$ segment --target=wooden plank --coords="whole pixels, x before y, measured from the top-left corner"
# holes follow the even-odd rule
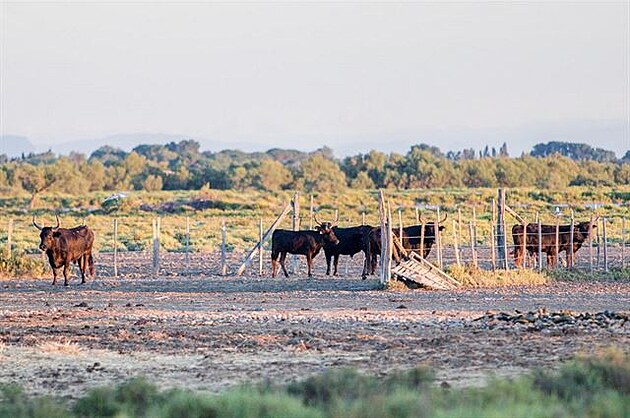
[[[523,218],[516,212],[511,208],[504,202],[504,206],[505,210],[506,211],[515,218],[516,218],[519,223],[524,224],[522,223],[527,223],[524,218]]]
[[[461,284],[434,265],[413,252],[409,254],[408,258],[392,269],[392,274],[407,280],[432,289],[447,290],[459,287]]]
[[[262,240],[257,243],[248,254],[237,271],[237,276],[241,276],[245,270],[245,269],[260,247],[271,237],[273,232],[284,218],[288,214],[292,207],[292,203],[288,203],[282,212],[268,229],[264,235]]]

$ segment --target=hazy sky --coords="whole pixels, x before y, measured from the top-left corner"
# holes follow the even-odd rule
[[[411,143],[425,142],[440,146],[444,150],[499,145],[506,140],[514,154],[541,141],[562,140],[585,142],[623,153],[630,148],[629,123],[629,3],[506,2],[440,3],[214,3],[106,2],[1,3],[1,134],[23,135],[40,145],[129,133],[168,133],[212,140],[250,143],[261,148],[276,146],[312,149],[326,144],[342,155],[372,149],[405,151]]]

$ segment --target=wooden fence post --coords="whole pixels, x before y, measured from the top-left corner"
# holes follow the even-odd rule
[[[190,266],[190,225],[189,218],[187,215],[186,220],[186,227],[185,248],[185,257],[186,271],[186,275],[190,275],[191,271]]]
[[[300,227],[300,210],[299,193],[294,193],[292,202],[293,206],[293,210],[292,227],[293,231],[299,231]],[[297,255],[292,255],[292,269],[294,274],[298,274],[299,270],[299,260]]]
[[[572,208],[570,212],[571,219],[570,226],[569,249],[567,252],[567,268],[570,269],[573,267],[574,263],[573,257],[574,239],[574,230],[575,224],[574,215],[574,211]]]
[[[495,200],[493,197],[491,208],[491,229],[490,227],[491,235],[491,256],[492,270],[496,270],[497,265],[496,262],[496,238],[495,234],[496,216],[496,205]]]
[[[498,259],[500,260],[501,268],[508,269],[507,254],[507,245],[505,231],[505,193],[504,189],[500,188],[498,190],[498,198],[497,223],[496,227],[497,233],[497,239]]]
[[[538,211],[536,215],[536,216],[538,235],[538,268],[539,272],[541,272],[543,263],[542,256],[542,226],[540,217]]]
[[[263,273],[263,245],[261,244],[258,251],[259,257],[259,277],[262,277]],[[263,243],[263,220],[261,216],[259,223],[259,242]],[[311,223],[312,221],[312,216],[311,218]],[[311,208],[312,210],[312,205]]]
[[[313,194],[311,194],[310,197],[309,219],[309,230],[313,230],[313,223],[314,207],[314,203]]]
[[[365,211],[362,211],[362,225],[365,225]]]
[[[473,260],[475,265],[478,266],[478,256],[476,248],[477,241],[476,216],[476,208],[474,205],[472,208],[472,217],[473,235],[473,239],[475,243],[475,250],[474,257],[473,255],[474,260]]]
[[[475,244],[473,225],[472,221],[469,221],[469,230],[470,246],[471,250],[472,262],[475,267],[478,267],[478,263],[476,251],[476,242]]]
[[[603,229],[602,233],[603,233],[602,237],[603,241],[603,250],[604,266],[605,272],[609,272],[608,259],[607,237],[607,218],[603,216]]]
[[[438,266],[442,271],[444,267],[443,265],[442,252],[442,247],[441,236],[439,228],[440,216],[440,209],[438,205],[436,212],[436,219],[434,225],[435,235],[435,239],[437,247]]]
[[[622,217],[622,249],[621,253],[622,263],[622,268],[625,269],[626,267],[625,257],[626,237],[625,233],[626,229],[626,221],[625,217]]]
[[[398,215],[399,231],[399,235],[398,235],[402,246],[403,242],[403,231],[402,212],[402,207],[399,207],[398,210]]]
[[[159,275],[160,263],[160,253],[159,255],[160,247],[161,220],[159,217],[153,219],[154,234],[153,239],[153,272],[155,276]]]
[[[556,217],[555,239],[555,251],[554,249],[555,255],[555,262],[556,264],[554,268],[559,269],[560,265],[559,261],[559,214],[557,214]]]
[[[593,261],[593,215],[591,212],[589,227],[589,264],[591,274],[594,270]]]
[[[222,241],[221,244],[221,275],[226,276],[227,274],[228,266],[227,268],[226,255],[226,243],[227,237],[226,224],[224,219],[222,219],[221,224]]]
[[[527,222],[522,222],[521,224],[523,228],[523,239],[521,244],[522,250],[522,268],[527,268],[528,261],[527,240]],[[516,248],[513,250],[516,251]]]
[[[117,250],[118,244],[117,246],[118,238],[118,219],[114,217],[113,228],[113,273],[114,277],[118,277],[117,255]]]
[[[13,224],[13,219],[9,219],[8,221],[7,236],[7,253],[8,257],[11,257],[12,248],[12,244]]]
[[[599,268],[600,266],[600,262],[601,244],[600,233],[600,229],[598,226],[596,229],[596,242],[597,246],[596,257],[596,267]]]
[[[452,220],[453,228],[453,233],[454,249],[455,253],[456,263],[459,267],[461,264],[460,256],[459,251],[459,241],[458,243],[459,238],[457,233],[456,224],[456,220]]]
[[[421,219],[420,228],[420,255],[423,259],[424,257],[424,249],[425,231],[425,226],[424,221],[425,220]]]
[[[416,206],[415,208],[415,212],[416,224],[420,224],[420,218],[419,211],[419,207]]]
[[[391,258],[392,256],[392,241],[391,218],[385,205],[384,193],[381,189],[379,192],[379,209],[381,232],[381,284],[383,285],[387,284],[390,278],[392,262]]]

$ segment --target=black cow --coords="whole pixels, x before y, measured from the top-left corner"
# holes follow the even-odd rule
[[[275,230],[272,236],[272,277],[275,277],[277,271],[278,257],[281,256],[279,261],[286,278],[288,275],[285,265],[285,261],[287,253],[294,254],[305,255],[307,260],[308,270],[308,276],[312,278],[312,260],[319,252],[325,243],[337,244],[339,241],[335,235],[332,223],[328,222],[318,223],[314,231],[303,231]]]
[[[92,252],[92,248],[94,239],[94,234],[88,227],[84,225],[68,229],[64,228],[60,228],[60,224],[58,216],[56,216],[57,224],[55,227],[43,227],[38,225],[35,220],[35,216],[33,216],[33,224],[40,232],[40,243],[39,248],[46,253],[53,272],[53,280],[52,284],[55,285],[57,278],[57,269],[63,268],[64,286],[68,286],[68,272],[70,264],[74,261],[78,266],[81,273],[82,284],[85,284],[86,270],[89,270],[90,276],[94,277],[94,264]]]
[[[558,253],[565,251],[566,257],[567,265],[573,265],[573,261],[577,252],[589,237],[589,230],[598,226],[587,221],[575,224],[573,231],[573,247],[571,250],[570,234],[571,236],[571,225],[559,225],[558,242]],[[514,244],[513,254],[517,267],[521,267],[523,262],[525,248],[530,255],[537,256],[539,248],[538,229],[538,223],[528,223],[526,229],[527,234],[525,244],[523,238],[523,226],[519,224],[512,226],[512,233]],[[556,242],[556,225],[541,225],[541,241],[540,246],[541,252],[546,254],[548,267],[557,265]]]
[[[333,227],[333,232],[339,241],[337,245],[326,241],[324,245],[324,252],[326,257],[327,267],[326,275],[330,275],[331,265],[331,259],[334,259],[334,268],[333,275],[338,276],[338,261],[340,255],[348,255],[352,257],[357,253],[363,251],[365,255],[364,236],[374,228],[369,225],[363,225],[361,226],[357,226],[344,228],[338,227]]]
[[[402,245],[405,250],[417,253],[422,249],[422,257],[427,258],[436,239],[435,222],[428,222],[424,224],[424,234],[422,231],[422,224],[418,225],[413,225],[403,228]],[[363,279],[369,274],[373,274],[376,269],[377,262],[377,258],[381,251],[381,236],[380,227],[376,227],[369,231],[364,240],[364,244],[366,256],[366,262],[364,266]],[[448,214],[439,222],[439,232],[443,231],[446,227],[441,224],[446,221]],[[392,228],[393,235],[399,238],[399,228]],[[394,247],[393,256],[397,262],[400,257]],[[369,269],[367,263],[369,259]]]

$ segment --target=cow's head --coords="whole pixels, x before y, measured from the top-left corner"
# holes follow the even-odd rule
[[[426,223],[420,214],[420,220],[424,223],[425,231],[425,240],[428,239],[434,239],[435,237],[435,221],[427,222]],[[447,212],[443,219],[438,222],[438,230],[441,231],[445,230],[445,226],[443,224],[446,220],[448,216]]]
[[[332,222],[319,222],[315,215],[314,219],[317,224],[315,228],[323,237],[325,241],[336,245],[340,243],[334,232],[333,229],[334,226]]]
[[[599,216],[593,220],[592,223],[589,221],[582,222],[575,224],[575,228],[583,240],[585,240],[589,238],[589,234],[591,230],[597,228],[597,221],[599,218]]]
[[[54,247],[55,238],[58,236],[58,232],[60,225],[59,219],[57,214],[56,217],[57,225],[54,227],[45,227],[39,226],[36,222],[34,214],[33,219],[33,225],[40,231],[40,243],[39,247],[42,251],[46,251]]]

